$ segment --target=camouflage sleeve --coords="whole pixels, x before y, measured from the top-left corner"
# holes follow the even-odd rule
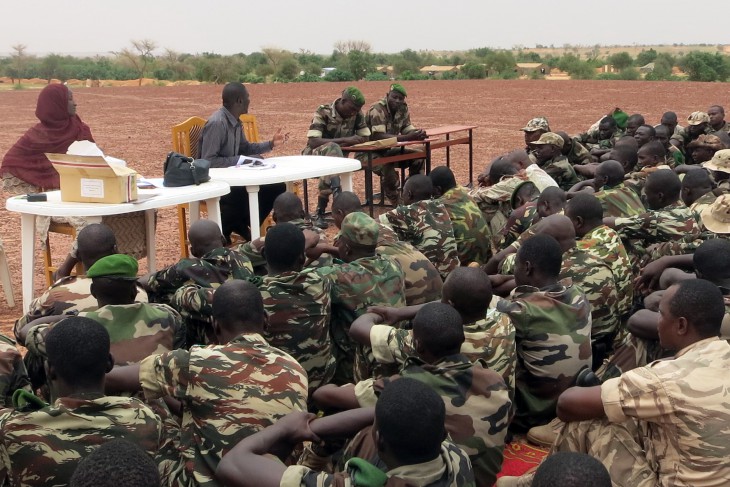
[[[386,120],[385,114],[380,103],[374,103],[370,108],[367,113],[366,118],[367,125],[369,126],[371,131],[373,134],[380,133],[387,133],[387,129]]]
[[[16,389],[25,389],[29,392],[31,391],[29,378],[21,355],[14,343],[10,338],[0,335],[0,401],[3,401],[5,407],[12,407],[12,396]]]
[[[173,349],[186,348],[187,337],[186,336],[186,331],[183,319],[179,312],[171,306],[163,304],[155,304],[153,305],[167,313],[169,317],[170,327],[174,330],[173,343]]]
[[[368,137],[372,134],[366,122],[365,117],[361,111],[359,111],[356,116],[355,127],[354,125],[355,134],[359,136]]]
[[[249,242],[239,245],[236,250],[248,259],[248,266],[253,268],[262,266],[266,265],[265,259],[260,251]]]
[[[389,226],[396,234],[400,240],[410,241],[413,237],[412,231],[408,223],[407,215],[399,208],[395,208],[385,213],[380,215],[380,222],[385,225]]]
[[[175,264],[151,275],[148,280],[145,286],[151,294],[159,296],[174,293],[187,279],[180,277],[176,264]]]
[[[195,284],[191,284],[180,287],[173,295],[170,304],[175,309],[179,311],[181,316],[185,318],[204,316],[212,316],[212,302],[214,291],[212,288],[203,288]]]
[[[413,132],[417,130],[411,123],[410,114],[406,107],[406,113],[399,128],[400,134],[407,134]]]
[[[382,382],[381,378],[377,380],[371,378],[358,382],[354,387],[355,391],[355,395],[359,403],[360,407],[374,407],[377,402],[376,388],[377,386],[376,382]],[[381,391],[383,387],[381,384],[380,389]]]
[[[613,422],[622,422],[629,418],[650,419],[654,422],[663,422],[659,418],[672,415],[675,409],[674,402],[668,395],[663,382],[650,367],[641,367],[626,372],[619,377],[608,380],[601,385],[601,396],[608,419]]]
[[[340,472],[332,474],[313,470],[301,465],[288,466],[284,472],[280,482],[280,487],[353,487],[356,485],[349,477],[346,473]]]
[[[397,363],[402,364],[409,355],[414,355],[412,333],[408,330],[398,329],[388,325],[374,325],[371,329],[370,338],[373,356],[380,363]]]
[[[307,138],[321,138],[325,132],[327,124],[326,105],[321,105],[317,110],[314,115],[307,134]]]
[[[654,218],[652,214],[647,212],[633,217],[625,218],[617,218],[615,221],[615,228],[622,238],[629,239],[646,239],[656,236],[657,224],[656,218]]]
[[[190,381],[190,372],[189,368],[190,352],[180,349],[174,351],[148,357],[140,363],[140,369],[139,378],[146,400],[154,400],[168,395],[183,400],[187,395],[187,388]]]

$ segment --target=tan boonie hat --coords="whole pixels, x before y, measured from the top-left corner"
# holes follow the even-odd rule
[[[560,148],[562,148],[564,144],[564,139],[559,135],[555,133],[549,132],[545,132],[547,133],[542,134],[538,140],[530,143],[536,145],[545,145],[549,144],[554,145]]]
[[[343,220],[341,225],[340,236],[344,237],[352,243],[367,246],[376,246],[379,234],[379,225],[375,220],[366,214],[358,211],[348,214]]]
[[[703,167],[710,170],[715,171],[730,173],[730,149],[725,149],[716,151],[712,159],[702,164]]]
[[[542,130],[547,132],[551,131],[547,119],[543,117],[537,117],[530,120],[525,127],[520,130],[527,132],[533,132],[538,130]]]
[[[722,234],[730,233],[730,195],[721,195],[709,206],[702,211],[701,218],[703,225],[709,230],[715,233]]]
[[[704,123],[709,123],[710,121],[708,114],[705,112],[697,111],[690,114],[688,118],[688,125],[698,125]]]
[[[687,147],[690,148],[706,148],[711,149],[716,151],[725,148],[724,144],[718,136],[710,134],[700,134],[698,138],[690,142]]]

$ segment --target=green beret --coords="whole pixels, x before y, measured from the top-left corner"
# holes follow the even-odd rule
[[[616,122],[617,126],[621,129],[625,129],[627,124],[628,114],[624,112],[619,108],[616,108],[611,116]]]
[[[350,86],[345,89],[344,92],[347,95],[354,101],[361,106],[365,104],[365,98],[361,91],[357,87]]]
[[[340,236],[347,238],[350,242],[365,246],[376,246],[378,241],[379,233],[379,225],[375,220],[366,214],[358,211],[348,214],[343,220],[341,226]]]
[[[125,254],[112,254],[96,261],[88,270],[86,276],[92,278],[99,277],[103,277],[127,280],[137,280],[138,264],[137,260],[130,256]]]
[[[394,83],[390,85],[390,91],[396,91],[400,93],[405,97],[407,96],[407,93],[405,89],[402,85],[397,83]]]

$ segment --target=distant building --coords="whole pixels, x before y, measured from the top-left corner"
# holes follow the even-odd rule
[[[450,72],[458,72],[463,65],[449,66],[429,65],[431,66],[425,66],[419,69],[419,72],[426,74],[432,77],[440,77],[443,73]]]
[[[336,68],[332,67],[325,67],[323,68],[322,69],[320,75],[321,78],[323,78],[329,73],[336,70]]]
[[[538,72],[543,75],[547,74],[549,72],[549,68],[546,64],[542,63],[516,63],[515,70],[519,76],[529,76],[533,73]]]
[[[394,71],[393,66],[378,66],[377,68],[376,66],[376,71],[386,76],[390,79],[394,79]]]
[[[639,67],[639,72],[645,74],[652,73],[655,67],[655,63],[654,62],[650,62],[643,66]]]
[[[611,64],[606,64],[600,67],[594,69],[597,74],[606,73],[618,73],[618,70]]]

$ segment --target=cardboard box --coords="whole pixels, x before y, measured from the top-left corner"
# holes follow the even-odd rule
[[[60,176],[61,201],[73,202],[108,203],[114,204],[137,200],[137,172],[127,167],[109,163],[101,156],[86,156],[65,154],[45,153]]]

